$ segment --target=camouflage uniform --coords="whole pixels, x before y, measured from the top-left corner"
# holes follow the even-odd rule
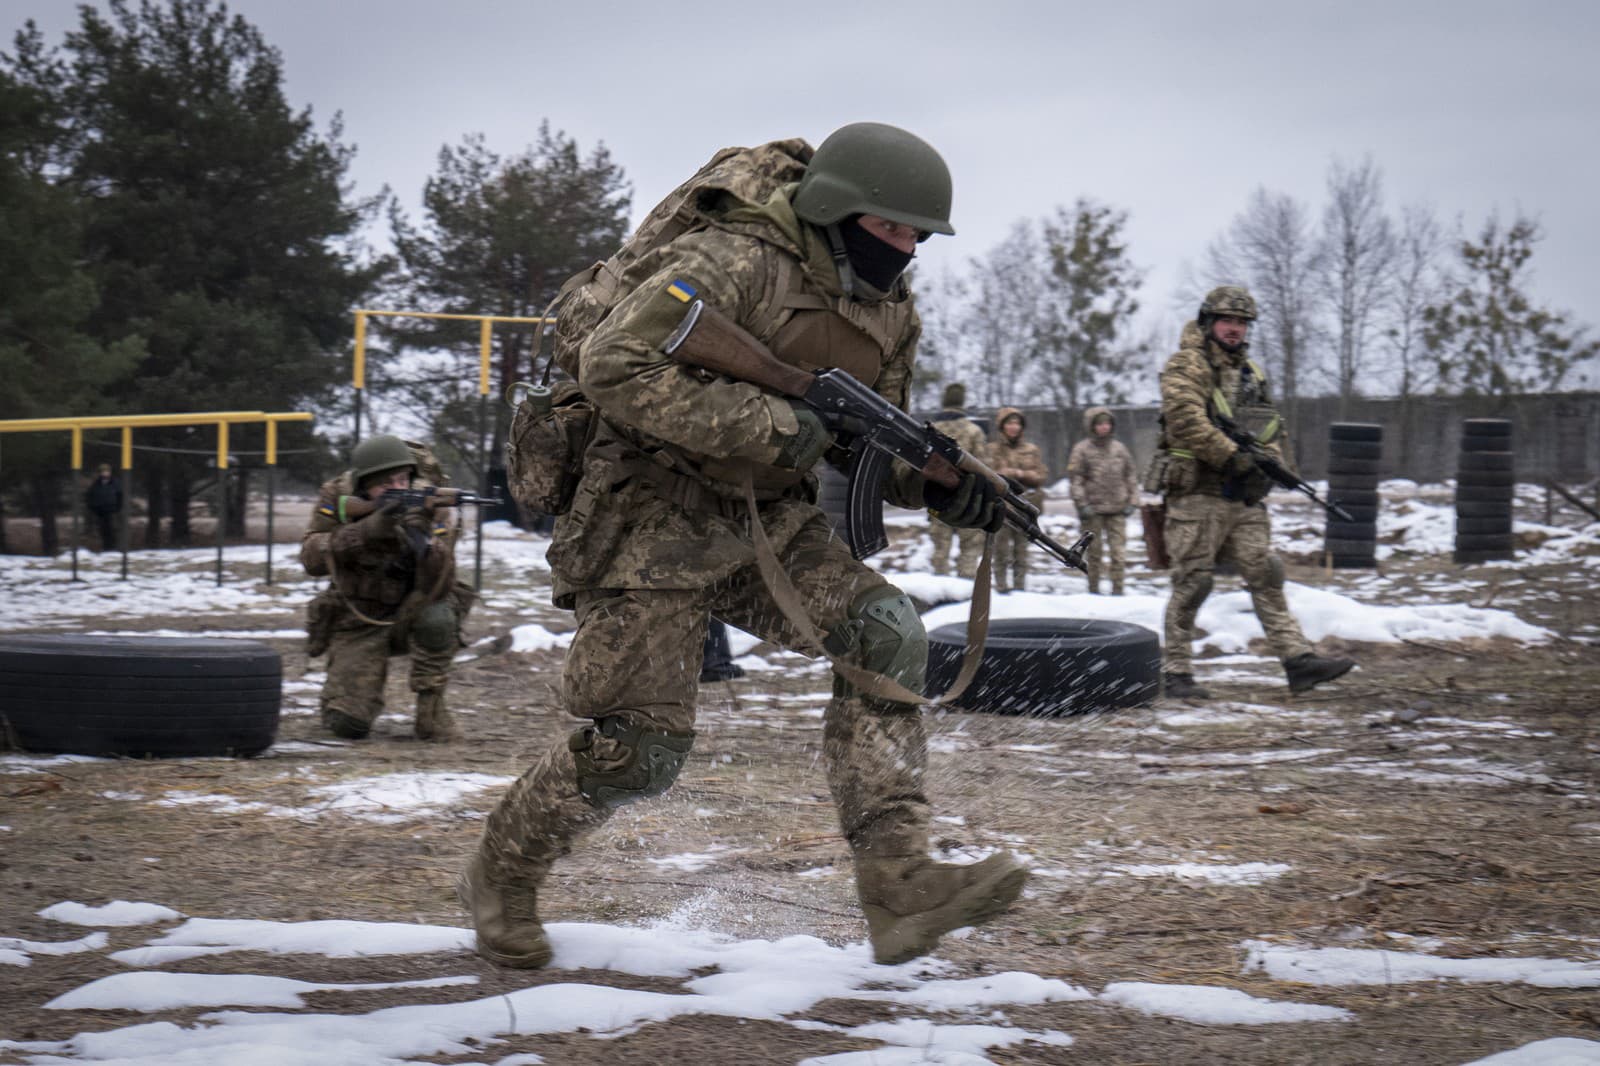
[[[348,471],[320,486],[318,503],[302,540],[300,558],[308,575],[332,579],[308,606],[308,656],[327,654],[327,677],[320,700],[322,720],[333,732],[355,739],[365,735],[383,711],[389,657],[410,654],[409,686],[417,695],[415,733],[421,739],[446,738],[454,731],[444,699],[450,665],[461,645],[460,628],[473,602],[474,589],[455,579],[454,548],[460,532],[452,509],[410,512],[403,515],[373,513],[343,522],[338,498],[356,494],[353,474]],[[419,474],[412,484],[417,487],[442,481],[437,462],[424,446],[410,442]]]
[[[1208,414],[1225,403],[1234,417],[1282,459],[1285,438],[1262,372],[1246,358],[1244,346],[1232,354],[1208,338],[1195,321],[1183,329],[1179,351],[1168,360],[1160,376],[1164,433],[1161,445],[1171,454],[1163,482],[1167,505],[1165,536],[1171,563],[1172,590],[1165,616],[1164,674],[1192,674],[1192,644],[1196,614],[1212,589],[1215,561],[1231,558],[1243,578],[1274,654],[1286,662],[1312,650],[1285,602],[1283,565],[1270,546],[1270,520],[1264,504],[1247,505],[1237,497],[1241,489],[1221,472],[1238,447],[1211,422]]]
[[[563,708],[586,727],[554,744],[512,785],[490,816],[466,882],[481,929],[508,908],[526,905],[551,864],[623,802],[664,792],[692,745],[697,681],[708,612],[765,640],[815,654],[774,601],[759,575],[742,489],[745,475],[754,483],[760,523],[831,651],[863,663],[861,606],[892,613],[909,634],[905,655],[883,673],[920,692],[925,664],[925,639],[910,601],[852,555],[817,506],[815,475],[777,466],[774,433],[795,433],[797,420],[788,402],[751,385],[677,364],[659,349],[685,311],[667,288],[688,286],[793,366],[840,366],[904,409],[920,323],[903,280],[890,293],[862,292],[846,297],[822,232],[795,216],[789,184],[759,204],[725,194],[698,206],[709,222],[638,259],[617,282],[627,294],[581,345],[578,380],[602,417],[571,511],[558,520],[549,554],[555,603],[575,609],[578,626],[563,671]],[[845,836],[858,857],[869,855],[926,859],[928,843],[925,730],[917,707],[861,694],[837,676],[823,719],[826,773]],[[887,498],[900,506],[923,507],[920,476],[901,466],[889,480]],[[543,950],[517,954],[505,965],[539,965]],[[637,770],[637,787],[607,785]]]
[[[1112,592],[1117,595],[1123,594],[1126,559],[1125,515],[1138,501],[1138,478],[1133,458],[1127,447],[1114,438],[1115,419],[1108,408],[1096,406],[1086,410],[1083,421],[1086,437],[1075,444],[1069,455],[1067,470],[1072,497],[1084,530],[1096,534],[1086,556],[1088,585],[1092,594],[1099,591],[1103,547],[1109,551]],[[1112,433],[1102,437],[1095,430],[1096,422],[1109,420],[1113,427]]]
[[[1020,483],[1026,491],[1021,493],[1024,499],[1042,509],[1044,502],[1043,486],[1050,475],[1040,447],[1024,440],[1026,420],[1021,411],[1013,407],[1001,407],[996,413],[995,434],[987,449],[988,464],[997,472]],[[1028,553],[1030,544],[1026,536],[1007,525],[997,533],[994,560],[995,587],[1001,592],[1024,589],[1028,570]],[[1019,434],[1015,441],[1008,439],[1002,431],[1006,420],[1014,417],[1023,420],[1024,434]]]
[[[947,401],[946,409],[941,411],[932,422],[934,428],[955,440],[964,450],[975,456],[982,457],[985,452],[985,438],[982,428],[958,405],[950,406]],[[947,574],[949,570],[949,553],[957,530],[930,516],[929,531],[932,542],[931,568],[935,574]],[[959,530],[960,547],[957,562],[957,575],[971,579],[975,574],[983,546],[984,531],[975,529]]]

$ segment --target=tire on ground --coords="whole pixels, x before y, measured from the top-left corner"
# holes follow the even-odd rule
[[[1383,425],[1359,423],[1331,423],[1329,427],[1330,441],[1348,441],[1371,442],[1381,441],[1383,433]]]
[[[1371,556],[1375,550],[1375,541],[1371,540],[1331,538],[1325,538],[1324,545],[1324,550],[1328,553],[1338,556]]]
[[[1325,536],[1332,539],[1347,540],[1376,541],[1376,523],[1372,521],[1345,522],[1330,517],[1326,524]]]
[[[1508,533],[1473,534],[1457,532],[1454,548],[1458,551],[1482,551],[1513,550],[1515,543],[1514,535]]]
[[[1087,619],[1040,618],[993,620],[980,664],[971,686],[952,704],[963,710],[1039,717],[1083,713],[1145,704],[1158,696],[1161,655],[1158,636],[1151,629],[1125,622]],[[941,695],[954,681],[962,659],[966,634],[965,622],[937,627],[929,635],[929,696]]]
[[[1374,523],[1380,508],[1375,504],[1355,504],[1343,499],[1335,499],[1331,501],[1336,503],[1351,516],[1352,521],[1358,523]],[[1336,522],[1338,519],[1329,519]]]
[[[282,669],[279,653],[262,642],[205,638],[91,637],[72,635],[0,636],[0,739],[21,750],[108,756],[159,757],[254,755],[270,747],[276,736],[281,705]]]
[[[1511,548],[1490,550],[1468,550],[1456,549],[1452,557],[1454,562],[1458,564],[1465,564],[1514,559],[1515,553]]]
[[[1503,451],[1463,451],[1458,458],[1458,470],[1462,472],[1471,471],[1510,471],[1514,469],[1514,453]]]
[[[1369,459],[1347,458],[1334,455],[1329,457],[1328,468],[1330,479],[1336,476],[1367,476],[1376,478],[1379,472],[1380,459]]]
[[[1513,513],[1511,499],[1486,500],[1457,499],[1455,504],[1455,512],[1459,518],[1498,518],[1503,517],[1509,520]]]
[[[1512,530],[1512,518],[1510,514],[1487,517],[1471,517],[1458,514],[1456,522],[1456,535],[1510,534]]]
[[[1376,460],[1382,457],[1382,441],[1349,441],[1336,439],[1330,440],[1328,452],[1331,461],[1341,459]]]
[[[1514,485],[1514,472],[1510,470],[1472,470],[1464,469],[1458,471],[1457,480],[1458,487],[1504,487],[1509,488]]]
[[[1341,555],[1330,556],[1329,565],[1334,569],[1371,569],[1376,568],[1377,562],[1374,556],[1370,555],[1361,556]]]
[[[1363,488],[1336,486],[1329,489],[1328,497],[1331,501],[1346,505],[1354,504],[1358,506],[1379,507],[1379,494],[1375,487]]]
[[[1462,437],[1495,438],[1511,438],[1514,426],[1510,420],[1493,418],[1469,418],[1462,421]]]
[[[1482,485],[1458,485],[1455,492],[1455,500],[1458,507],[1464,502],[1485,503],[1493,503],[1510,509],[1514,499],[1514,491],[1510,483],[1496,486]]]

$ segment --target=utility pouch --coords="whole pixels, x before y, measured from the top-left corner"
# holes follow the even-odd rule
[[[306,610],[306,625],[307,635],[306,654],[309,659],[326,654],[331,642],[338,600],[337,595],[331,587],[321,590],[308,604]]]
[[[583,471],[583,458],[597,426],[594,408],[574,382],[564,381],[549,385],[513,384],[507,391],[507,401],[515,406],[508,436],[507,473],[510,492],[517,501],[530,510],[549,515],[564,515],[570,508]]]
[[[565,520],[558,525],[547,556],[550,565],[572,583],[582,585],[599,576],[610,563],[621,542],[637,500],[626,475],[620,473],[617,463],[605,459],[591,462],[572,496],[570,511]]]
[[[1171,461],[1171,454],[1163,448],[1155,451],[1147,467],[1141,487],[1144,492],[1152,494],[1161,494],[1164,490],[1166,474]]]

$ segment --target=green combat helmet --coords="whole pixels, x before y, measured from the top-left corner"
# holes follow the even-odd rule
[[[1197,318],[1200,325],[1205,326],[1215,317],[1228,316],[1253,321],[1258,317],[1256,302],[1246,289],[1240,286],[1225,285],[1215,288],[1208,293],[1200,306]]]
[[[362,441],[356,445],[351,454],[352,472],[357,486],[370,475],[403,467],[415,467],[415,459],[408,445],[400,438],[390,435],[379,435]]]
[[[793,197],[793,207],[798,217],[821,226],[833,225],[852,215],[869,214],[931,233],[955,234],[949,220],[953,184],[945,161],[930,145],[903,129],[879,123],[865,122],[849,124],[829,135],[817,149]]]

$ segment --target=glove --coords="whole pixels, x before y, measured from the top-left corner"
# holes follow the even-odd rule
[[[1274,484],[1264,471],[1256,467],[1243,478],[1240,487],[1240,498],[1246,506],[1253,506],[1259,503],[1269,495]]]
[[[924,481],[923,499],[938,519],[955,528],[979,528],[991,532],[998,531],[1004,521],[1004,510],[999,492],[987,479],[975,473],[965,472],[953,490],[932,481]]]
[[[1259,471],[1253,456],[1243,449],[1239,449],[1232,454],[1222,468],[1223,475],[1229,479],[1244,479],[1252,473]]]
[[[807,470],[819,459],[831,444],[831,436],[821,419],[814,410],[805,404],[788,400],[798,423],[798,430],[793,434],[775,434],[772,442],[780,448],[775,464],[781,467],[799,470]]]

